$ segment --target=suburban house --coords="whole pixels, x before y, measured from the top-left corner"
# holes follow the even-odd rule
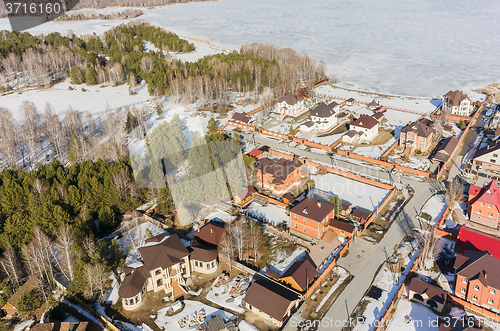
[[[350,202],[343,200],[342,201],[342,208],[339,215],[345,218],[351,213],[352,209],[352,205]]]
[[[14,294],[5,302],[1,309],[5,314],[5,318],[10,319],[18,317],[17,303],[23,292],[29,292],[34,290],[38,288],[40,284],[39,279],[35,276],[31,276],[22,286],[18,288]]]
[[[253,121],[253,119],[243,112],[235,112],[233,116],[232,115],[232,120],[235,122],[243,124],[248,124]]]
[[[443,97],[442,110],[444,112],[448,112],[455,115],[464,116],[470,116],[473,109],[473,105],[471,101],[466,94],[465,94],[460,91],[456,90],[454,91],[450,91],[446,93]]]
[[[355,226],[351,224],[341,220],[334,218],[330,220],[329,227],[332,231],[344,237],[352,237],[355,231]]]
[[[186,293],[182,286],[185,285],[185,279],[191,276],[192,269],[191,264],[196,266],[195,270],[206,273],[216,272],[217,268],[217,251],[203,246],[195,241],[191,243],[195,245],[188,250],[176,234],[168,236],[163,233],[145,240],[145,245],[138,249],[143,262],[124,268],[125,277],[122,282],[119,289],[119,295],[122,299],[122,304],[125,310],[132,310],[137,308],[142,304],[146,291],[162,291],[175,297]],[[190,256],[192,253],[194,258],[190,263]]]
[[[487,170],[496,171],[500,171],[500,160],[499,156],[500,152],[500,141],[495,141],[484,147],[478,149],[474,151],[471,157],[471,161],[473,166],[485,168],[483,169]]]
[[[286,288],[285,286],[263,278],[260,278],[253,282],[252,282],[245,296],[242,301],[242,306],[248,310],[253,312],[263,318],[270,321],[277,327],[281,327],[286,320],[290,317],[297,308],[300,302],[300,296],[296,293]]]
[[[287,93],[277,101],[276,106],[275,104],[274,112],[282,115],[294,117],[300,116],[308,111],[308,109],[305,104],[305,99],[298,95],[291,93]]]
[[[196,240],[201,243],[209,247],[217,249],[219,244],[223,241],[224,236],[226,232],[225,223],[221,222],[217,222],[212,220],[211,221],[198,228],[193,234]]]
[[[368,107],[367,105],[368,109],[373,110],[377,109],[380,105],[380,104],[373,99],[368,105]]]
[[[259,159],[256,163],[256,176],[257,180],[256,184],[263,189],[267,189],[272,191],[276,194],[283,194],[296,187],[300,186],[301,182],[301,175],[302,163],[297,159],[299,158],[295,156],[293,160],[281,158],[282,159],[273,159],[265,158]]]
[[[350,98],[346,100],[345,103],[347,106],[351,106],[356,104],[356,100],[354,98]]]
[[[235,196],[234,197],[234,203],[240,206],[244,206],[251,202],[256,193],[256,189],[252,186],[248,186],[248,187],[241,191]]]
[[[417,121],[412,123],[411,122],[400,131],[399,145],[405,148],[404,154],[407,155],[413,154],[416,150],[420,150],[421,152],[425,152],[431,147],[433,139],[433,134],[435,131],[433,125],[434,124],[430,119],[423,117]]]
[[[220,316],[222,315],[215,315],[208,320],[199,325],[199,330],[204,331],[235,331],[239,330],[237,326],[235,325],[234,321],[227,321],[227,322]]]
[[[500,260],[496,258],[489,252],[481,252],[465,251],[464,254],[457,254],[454,266],[456,275],[455,290],[455,295],[473,304],[500,312]]]
[[[466,251],[488,251],[496,258],[500,259],[500,238],[490,234],[484,233],[466,226],[461,226],[456,240],[455,249],[456,253],[463,253]]]
[[[352,213],[351,216],[353,220],[358,221],[362,226],[367,221],[372,214],[373,213],[369,210],[361,207],[356,207]]]
[[[317,268],[313,261],[310,258],[308,254],[305,259],[296,261],[287,269],[281,274],[271,269],[266,270],[266,275],[277,280],[285,285],[289,286],[298,292],[303,293],[307,288],[316,278],[318,273]]]
[[[370,141],[378,135],[379,123],[376,119],[371,116],[365,115],[363,114],[356,120],[350,122],[350,130],[360,132],[362,133],[359,139],[361,141]]]
[[[435,311],[441,313],[445,305],[447,298],[447,292],[440,288],[423,281],[415,277],[411,279],[409,287],[409,297],[411,301],[419,303],[424,305]]]
[[[329,227],[329,222],[334,216],[334,206],[315,197],[307,197],[290,210],[290,215],[291,223],[290,221],[291,232],[297,232],[304,235],[312,237],[316,239],[321,239]]]
[[[337,125],[337,114],[339,110],[339,104],[334,101],[327,105],[323,102],[319,103],[315,108],[311,110],[308,121],[303,124],[300,129],[302,131],[328,131]]]
[[[500,191],[495,181],[493,180],[483,187],[480,187],[472,184],[469,189],[468,208],[468,212],[470,217],[470,221],[476,223],[492,228],[498,229],[500,218]]]
[[[458,145],[459,141],[456,137],[456,136],[453,135],[443,140],[441,144],[436,152],[433,157],[433,161],[436,161],[446,163],[449,159]]]

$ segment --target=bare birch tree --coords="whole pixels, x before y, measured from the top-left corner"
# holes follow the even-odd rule
[[[5,275],[6,275],[14,289],[19,288],[21,277],[22,279],[22,269],[18,259],[13,250],[10,244],[5,251],[0,259],[0,263],[1,269]]]
[[[242,261],[245,253],[246,253],[246,249],[248,241],[248,228],[245,221],[240,219],[231,224],[227,229],[228,234],[229,232],[229,237],[234,243],[234,247],[239,261]]]
[[[234,258],[235,247],[234,246],[234,242],[231,237],[227,230],[224,234],[220,244],[218,246],[219,253],[226,258],[229,264],[230,272],[232,269],[232,261]]]
[[[73,245],[75,242],[75,237],[71,228],[67,225],[62,225],[57,234],[57,239],[55,244],[57,251],[56,257],[61,271],[68,281],[71,281],[73,278],[73,266],[75,258],[75,253],[73,249]]]

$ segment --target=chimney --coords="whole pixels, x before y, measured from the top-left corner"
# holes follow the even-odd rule
[[[210,230],[211,233],[213,233],[213,226]]]
[[[318,208],[319,207],[321,207],[321,203],[319,200],[317,203]]]
[[[200,231],[201,227],[198,227],[197,232],[200,232],[201,230]]]

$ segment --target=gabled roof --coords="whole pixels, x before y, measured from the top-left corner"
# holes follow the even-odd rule
[[[355,136],[360,136],[364,133],[357,131],[353,130],[349,130],[345,135],[351,138],[353,138]]]
[[[226,231],[224,224],[210,221],[193,233],[195,237],[203,241],[203,242],[211,244],[215,246],[218,246],[222,240],[224,235]]]
[[[265,173],[271,175],[276,179],[283,181],[292,173],[298,168],[302,167],[302,163],[296,157],[292,160],[282,158],[276,159],[263,158],[258,160],[256,164],[256,169],[261,170]]]
[[[288,93],[286,94],[278,100],[278,103],[280,103],[284,101],[289,105],[293,105],[303,100],[303,98],[297,95],[290,93]]]
[[[352,234],[355,228],[353,225],[343,221],[336,219],[331,219],[329,225],[333,227],[344,231],[348,233]]]
[[[141,247],[139,249],[144,265],[148,271],[157,269],[158,268],[166,269],[171,266],[180,263],[181,259],[189,255],[189,252],[176,234],[173,234],[166,238],[163,238],[160,242]],[[162,234],[158,236],[165,236]],[[152,237],[151,239],[156,237]]]
[[[497,152],[500,148],[500,141],[495,141],[486,146],[476,150],[474,153],[472,157],[472,159],[475,159],[479,157],[493,152]]]
[[[368,129],[370,129],[374,127],[378,124],[378,121],[376,119],[371,116],[366,115],[362,114],[364,115],[360,115],[360,116],[357,120],[351,121],[350,125],[353,126],[360,127]]]
[[[435,154],[433,158],[434,159],[444,162],[447,162],[449,158],[455,149],[459,142],[457,138],[453,135],[445,139],[440,146],[438,150]]]
[[[254,187],[252,186],[248,186],[248,187],[244,189],[236,195],[242,200],[244,200],[248,197],[256,193],[256,191]]]
[[[370,107],[378,107],[379,105],[380,104],[373,99],[370,104],[367,105]]]
[[[411,123],[406,126],[402,129],[401,128],[401,133],[405,133],[410,132],[414,133],[419,137],[423,137],[427,138],[428,137],[435,131],[433,127],[432,128],[433,122],[429,119],[424,117],[413,123]]]
[[[238,121],[245,123],[248,123],[251,119],[246,113],[242,112],[235,112],[233,116],[232,117],[233,120]]]
[[[279,321],[282,321],[290,304],[294,301],[300,299],[299,295],[281,285],[265,279],[264,278],[260,278],[251,284],[243,300],[245,302],[260,310]]]
[[[118,294],[122,298],[131,298],[141,292],[144,286],[146,279],[150,277],[149,272],[144,266],[140,266],[142,267],[130,269],[125,271],[126,275],[124,279],[119,288]]]
[[[460,91],[456,90],[455,91],[451,91],[447,92],[444,96],[446,100],[447,99],[449,104],[450,104],[453,106],[459,106],[462,101],[467,98],[468,100],[468,96]]]
[[[315,221],[320,222],[329,214],[334,210],[334,206],[331,204],[318,199],[315,197],[308,197],[303,200],[290,210],[292,212],[299,215]]]
[[[339,105],[334,101],[329,104],[328,105],[323,102],[320,103],[310,112],[310,116],[314,116],[324,118],[328,118],[335,115],[336,113],[334,109],[334,108]]]
[[[469,195],[475,196],[469,202],[469,204],[473,204],[477,201],[484,202],[490,204],[495,205],[500,212],[500,190],[494,180],[491,180],[488,184],[481,188],[481,187],[475,185],[471,185],[469,189]]]
[[[466,262],[461,265],[457,270],[457,274],[462,276],[470,280],[478,279],[485,287],[492,287],[496,289],[500,289],[500,260],[494,257],[491,253],[487,252],[480,253],[465,251],[464,254],[456,254],[459,255],[463,255],[463,259],[461,256],[460,262],[463,262],[464,258],[467,258]],[[457,266],[457,260],[454,265]]]
[[[356,207],[356,208],[352,214],[354,217],[358,217],[358,218],[367,220],[372,213],[370,210],[360,207]]]
[[[248,151],[248,155],[252,157],[257,158],[263,154],[264,152],[258,149],[255,149],[253,150],[249,152]]]
[[[223,331],[221,330],[228,331],[237,330],[236,326],[234,324],[232,320],[227,323],[222,319],[221,315],[215,315],[208,320],[200,324],[200,330],[203,331]]]
[[[415,277],[416,278],[412,278],[409,286],[409,290],[417,293],[422,295],[426,294],[428,298],[433,300],[438,303],[443,304],[445,303],[447,296],[447,292],[439,287],[434,286],[419,279]]]
[[[294,262],[285,272],[280,278],[291,277],[302,289],[306,289],[307,285],[311,283],[317,275],[318,274],[317,269],[314,263],[308,258]]]
[[[352,102],[355,102],[355,99],[354,98],[350,98],[345,101],[350,103]]]
[[[372,117],[376,119],[377,120],[378,120],[384,116],[384,113],[382,112],[378,112],[372,115]]]
[[[17,290],[7,301],[15,307],[17,306],[17,302],[24,291],[29,292],[35,289],[39,286],[40,282],[38,278],[35,276],[31,276],[22,286],[17,289]]]
[[[484,251],[488,250],[491,253],[497,258],[500,258],[500,239],[494,236],[486,234],[476,230],[463,226],[462,225],[459,232],[456,244],[456,248],[463,250]]]

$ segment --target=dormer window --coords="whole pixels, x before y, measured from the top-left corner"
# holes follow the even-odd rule
[[[161,273],[161,268],[156,270],[155,271],[155,275],[160,275]]]

